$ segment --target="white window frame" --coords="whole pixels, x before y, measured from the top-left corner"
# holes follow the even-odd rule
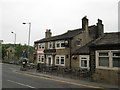
[[[55,65],[64,66],[65,66],[65,55],[56,55],[55,60]],[[56,64],[56,57],[59,57],[59,64]],[[64,64],[61,64],[61,57],[64,57]]]
[[[38,49],[45,49],[45,44],[46,43],[39,43],[38,46]],[[39,46],[40,44],[41,46],[40,48]],[[42,48],[43,46],[44,48]]]
[[[45,63],[43,62],[45,61],[42,62],[42,56],[45,60],[44,55],[38,55],[38,63]]]
[[[55,65],[60,65],[60,56],[56,55],[55,57]],[[57,61],[56,60],[58,56],[59,58],[59,64],[56,63]]]
[[[60,56],[60,64],[61,66],[65,66],[65,56]],[[64,64],[61,64],[61,57],[64,57]]]
[[[112,60],[113,62],[112,56],[112,52],[120,52],[120,50],[96,50],[95,52],[96,56],[95,54],[96,64],[96,68],[103,69],[107,69],[116,70],[120,69],[119,67],[113,67],[113,63]],[[101,52],[108,52],[109,54],[108,53],[109,57],[109,67],[99,66],[99,60],[98,53]]]
[[[118,51],[111,51],[112,55],[112,67],[115,68],[120,68],[120,67],[113,67],[113,58],[116,57],[114,58],[119,58],[120,56],[113,56],[113,53],[118,52]],[[120,51],[119,51],[119,52],[120,52]]]
[[[53,49],[53,42],[49,42],[48,43],[48,49]],[[51,47],[50,48],[50,43],[51,43]]]
[[[39,64],[41,60],[41,58],[40,60],[41,56],[42,55],[38,55],[38,60],[37,58],[38,62]]]
[[[47,55],[46,58],[47,58],[46,62],[47,66],[49,62],[48,63],[48,58],[51,57],[51,64],[49,65],[53,65],[53,56],[51,55]]]
[[[80,67],[81,68],[90,69],[89,64],[89,55],[79,55],[79,61],[80,65],[79,63]],[[84,57],[87,58],[87,67],[85,67],[81,66],[81,63],[82,59],[80,58]]]
[[[66,42],[63,40],[60,41],[56,41],[55,44],[56,49],[64,49],[66,47],[61,47],[61,43],[65,42],[64,43]],[[59,42],[60,47],[57,47],[57,45]]]

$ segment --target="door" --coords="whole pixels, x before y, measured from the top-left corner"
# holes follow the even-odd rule
[[[48,66],[52,65],[53,61],[52,60],[52,55],[48,55],[47,58],[47,65],[50,65]]]

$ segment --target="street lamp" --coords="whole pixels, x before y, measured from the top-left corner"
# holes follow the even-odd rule
[[[10,33],[13,33],[15,35],[14,42],[14,51],[13,58],[15,64],[15,50],[16,38],[16,33],[12,32]]]
[[[30,54],[29,50],[30,38],[30,33],[31,27],[31,23],[30,22],[28,23],[22,23],[25,24],[29,24],[29,31],[28,42],[28,60],[29,58],[29,52]]]

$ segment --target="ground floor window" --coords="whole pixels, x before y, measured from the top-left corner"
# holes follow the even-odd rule
[[[89,55],[80,55],[80,67],[83,68],[88,68],[89,70]]]
[[[99,68],[116,68],[120,67],[120,51],[116,50],[98,50],[100,51],[96,51],[96,67]]]
[[[116,67],[120,67],[120,52],[112,52],[112,59],[113,65],[111,66]]]
[[[44,63],[44,55],[38,55],[38,63]]]
[[[65,56],[57,55],[55,60],[55,64],[58,65],[65,66]]]

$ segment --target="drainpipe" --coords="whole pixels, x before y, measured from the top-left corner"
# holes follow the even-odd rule
[[[72,57],[71,53],[72,49],[71,44],[71,39],[68,41],[70,41],[70,70],[72,68],[71,63],[72,58],[71,57]]]

